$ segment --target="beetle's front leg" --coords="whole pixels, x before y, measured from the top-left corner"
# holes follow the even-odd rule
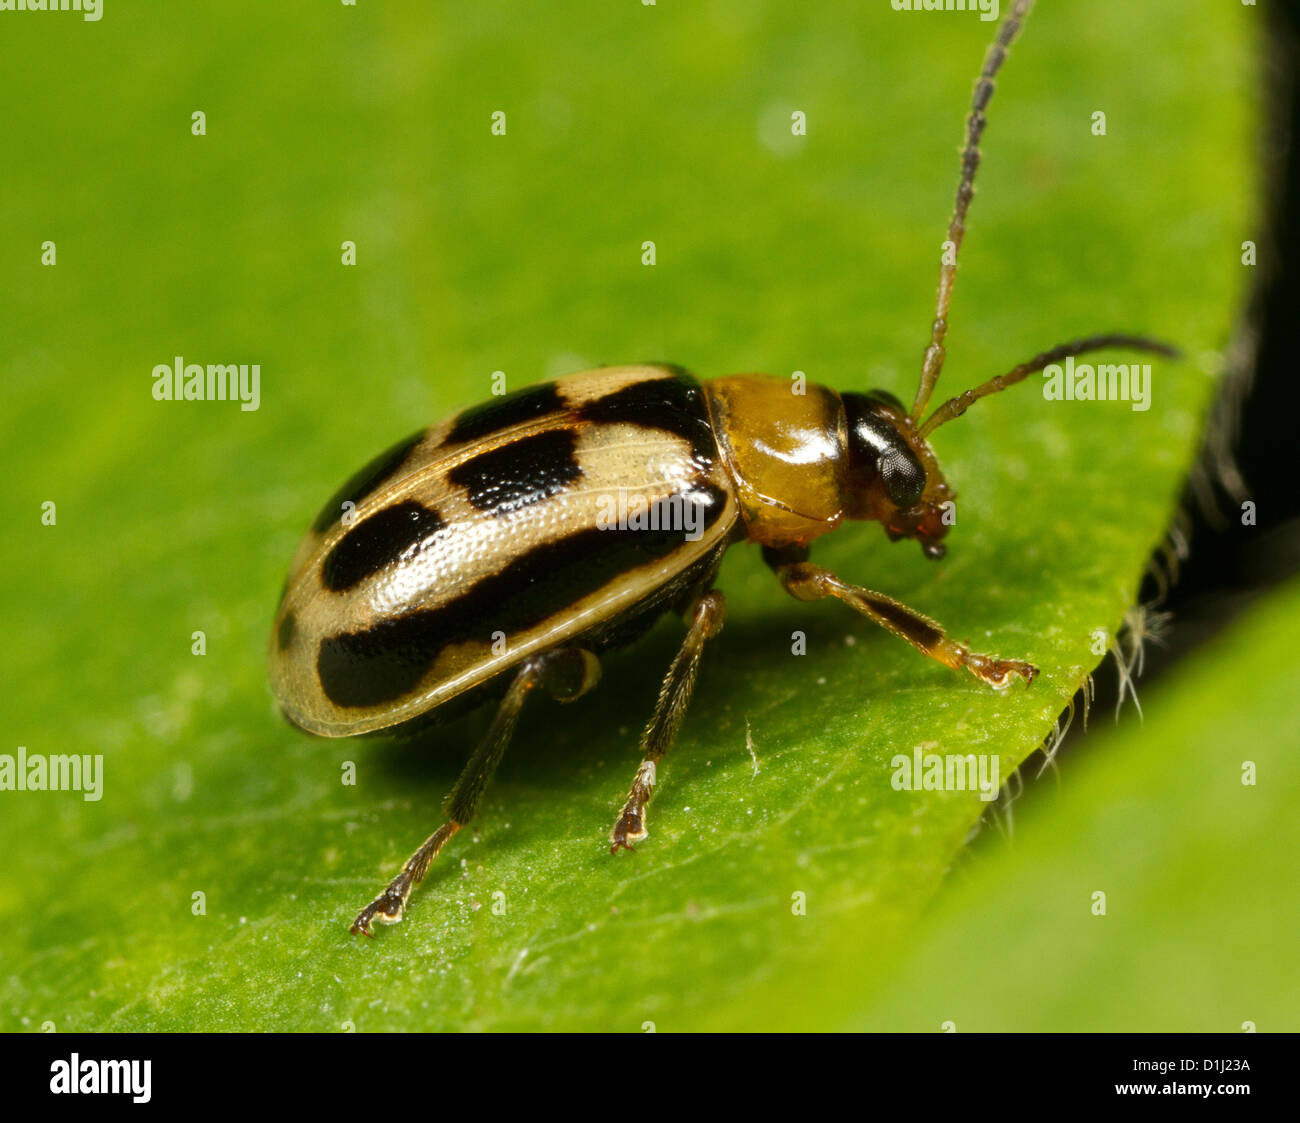
[[[1040,671],[1032,664],[974,652],[964,645],[948,638],[939,624],[885,595],[844,582],[830,570],[807,561],[808,550],[789,548],[782,550],[763,548],[764,559],[777,575],[786,591],[799,600],[810,601],[831,597],[842,601],[915,647],[924,654],[954,669],[964,668],[989,685],[999,688],[1006,687],[1016,674],[1030,684]]]
[[[657,776],[657,766],[674,739],[692,695],[705,642],[721,630],[725,617],[725,600],[721,591],[711,590],[703,595],[694,607],[688,632],[661,686],[654,713],[642,736],[643,761],[637,772],[620,817],[610,835],[612,853],[621,848],[632,850],[631,843],[646,838],[646,808],[653,794]]]

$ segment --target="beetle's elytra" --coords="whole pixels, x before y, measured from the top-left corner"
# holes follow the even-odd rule
[[[1137,335],[1103,334],[1058,346],[949,401],[922,420],[943,363],[948,309],[993,80],[1031,2],[1019,0],[999,28],[975,89],[934,320],[917,393],[910,410],[888,392],[844,393],[755,374],[699,381],[680,368],[660,365],[610,367],[543,383],[471,408],[398,444],[354,475],[325,506],[297,552],[272,631],[269,661],[271,684],[287,718],[314,734],[337,737],[391,730],[499,698],[496,716],[447,800],[447,819],[412,856],[395,879],[354,921],[353,932],[400,920],[411,892],[448,839],[472,818],[529,693],[539,686],[562,701],[576,699],[597,683],[600,653],[633,642],[667,611],[687,620],[687,636],[668,670],[641,742],[643,759],[610,837],[613,851],[642,839],[658,769],[688,706],[705,642],[722,627],[726,602],[713,584],[723,552],[736,542],[757,543],[784,589],[800,601],[836,597],[936,660],[997,687],[1038,674],[1029,662],[977,653],[947,637],[939,624],[886,596],[849,583],[809,560],[809,543],[849,520],[879,521],[891,539],[915,538],[931,559],[943,556],[950,491],[929,443],[929,434],[979,400],[1067,357],[1120,346],[1172,356],[1172,348]]]

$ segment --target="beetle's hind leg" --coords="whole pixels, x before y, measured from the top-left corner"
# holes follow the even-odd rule
[[[400,872],[380,895],[359,913],[350,930],[371,935],[371,922],[390,924],[400,921],[412,890],[421,882],[434,859],[453,835],[472,819],[509,742],[529,692],[540,685],[560,701],[570,701],[587,692],[599,680],[600,666],[594,654],[581,648],[565,648],[530,657],[521,665],[497,710],[487,732],[455,784],[445,803],[446,820],[405,863]]]
[[[631,843],[646,838],[646,808],[653,794],[658,764],[674,740],[692,695],[705,642],[719,633],[725,620],[725,599],[720,591],[712,590],[704,594],[694,605],[687,634],[661,686],[654,712],[642,736],[641,743],[643,757],[620,817],[610,835],[612,853],[621,848],[632,850]]]
[[[807,561],[808,551],[804,549],[777,550],[764,548],[764,559],[777,575],[786,591],[799,600],[810,601],[831,597],[842,601],[915,647],[924,654],[953,669],[964,668],[989,685],[1000,688],[1009,685],[1013,676],[1020,676],[1030,684],[1040,671],[1033,664],[970,651],[968,647],[949,638],[935,621],[882,594],[844,582],[830,570]]]

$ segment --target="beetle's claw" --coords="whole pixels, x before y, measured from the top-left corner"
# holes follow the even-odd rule
[[[361,933],[374,939],[374,934],[370,927],[373,920],[385,924],[394,924],[402,919],[404,908],[402,901],[385,893],[370,904],[355,919],[350,929],[351,934]]]
[[[994,665],[999,675],[999,680],[994,684],[1001,689],[1010,686],[1012,677],[1017,675],[1024,678],[1027,688],[1039,674],[1039,669],[1034,665],[1024,662],[1012,660],[997,660]]]
[[[1036,666],[1023,661],[1002,659],[991,656],[977,655],[972,654],[967,658],[966,665],[971,672],[984,682],[996,689],[1006,689],[1014,676],[1020,676],[1025,680],[1026,686],[1030,685],[1040,672]]]
[[[639,812],[627,811],[622,816],[611,833],[611,854],[616,853],[619,849],[634,850],[631,842],[644,840],[648,835],[642,816]]]

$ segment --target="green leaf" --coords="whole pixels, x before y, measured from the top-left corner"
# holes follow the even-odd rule
[[[825,1023],[849,996],[867,993],[937,891],[985,804],[972,793],[894,791],[890,758],[918,747],[996,755],[1004,777],[1038,745],[1097,660],[1095,633],[1113,634],[1170,519],[1214,386],[1213,372],[1250,272],[1239,263],[1253,208],[1252,9],[1211,4],[1043,5],[1014,49],[991,109],[939,396],[955,393],[1059,341],[1104,329],[1148,331],[1182,345],[1188,359],[1155,364],[1150,411],[1120,403],[1046,402],[1032,383],[979,405],[935,440],[961,504],[948,559],[935,564],[869,526],[846,527],[819,547],[817,559],[942,621],[958,639],[1044,668],[1032,689],[999,694],[927,661],[840,606],[785,599],[752,549],[735,549],[722,570],[730,623],[711,650],[638,852],[610,857],[605,838],[637,763],[636,739],[681,631],[674,620],[608,664],[601,690],[570,709],[541,702],[525,717],[479,820],[445,852],[401,925],[372,942],[349,937],[348,922],[437,822],[440,802],[488,716],[479,714],[420,743],[312,741],[277,719],[262,657],[277,592],[301,530],[348,472],[407,431],[488,396],[493,370],[514,386],[600,363],[669,359],[705,377],[753,369],[911,397],[925,340],[971,82],[994,29],[971,14],[904,13],[847,3],[814,11],[720,0],[685,12],[674,7],[482,4],[430,16],[427,5],[290,10],[247,2],[220,9],[113,10],[94,26],[58,16],[8,18],[10,102],[0,133],[11,183],[8,235],[0,249],[10,314],[4,334],[4,680],[10,752],[103,754],[104,798],[88,803],[73,793],[0,792],[0,1027],[77,1029],[693,1028]],[[261,364],[261,407],[153,401],[152,369],[177,357]],[[357,266],[340,264],[343,240],[357,242]],[[39,264],[43,241],[57,243],[57,266]],[[507,112],[506,136],[490,135],[493,111]]]
[[[1260,1032],[1295,1031],[1300,1025],[1292,998],[1300,989],[1294,934],[1300,924],[1300,891],[1294,871],[1300,828],[1294,808],[1300,767],[1294,745],[1300,710],[1294,679],[1294,639],[1300,625],[1300,583],[1272,595],[1143,698],[1146,723],[1129,723],[1090,744],[1088,755],[1065,768],[1059,791],[1029,804],[1016,823],[1014,845],[976,865],[914,936],[869,1001],[860,996],[850,1024],[862,1027],[933,1031],[948,1019],[960,1030],[1240,1032],[1249,1023]],[[848,941],[836,950],[843,963],[854,951]],[[1104,893],[1104,915],[1097,914],[1097,892]]]

